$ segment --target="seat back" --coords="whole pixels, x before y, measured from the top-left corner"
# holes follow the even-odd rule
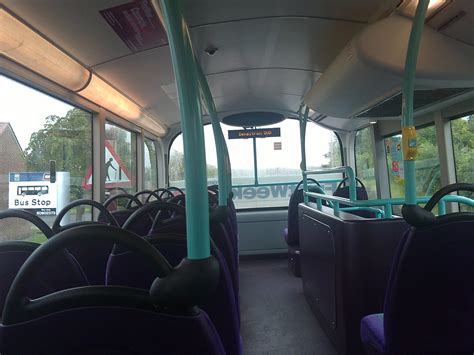
[[[142,309],[136,306],[103,306],[75,308],[53,313],[30,321],[12,325],[0,324],[0,352],[5,355],[26,354],[37,354],[60,355],[68,354],[87,355],[100,355],[104,354],[125,355],[168,354],[202,354],[223,355],[225,351],[214,326],[205,312],[198,310],[193,314],[158,313],[151,309]],[[28,341],[18,341],[25,338],[28,333]]]
[[[227,354],[240,354],[240,342],[238,309],[235,301],[235,297],[231,278],[227,265],[218,249],[212,244],[211,249],[211,253],[218,260],[221,271],[217,288],[210,298],[203,304],[199,305],[209,316],[216,328],[226,350]],[[145,289],[149,289],[156,276],[155,272],[147,265],[139,255],[131,252],[120,252],[116,253],[112,253],[109,259],[107,270],[107,285],[120,285]],[[177,266],[186,255],[186,237],[181,235],[168,235],[146,236],[146,240],[156,247],[172,266]]]
[[[116,226],[120,226],[115,219],[105,206],[93,200],[87,199],[80,199],[72,202],[65,206],[57,215],[53,224],[52,229],[55,234],[65,230],[80,226],[94,224],[107,224]],[[78,245],[73,246],[68,249],[72,257],[78,261],[87,278],[88,282],[92,285],[103,285],[105,282],[105,273],[108,257],[113,247],[113,243],[101,241],[95,241],[86,246]],[[87,205],[99,210],[102,217],[104,221],[83,221],[70,223],[62,226],[61,222],[67,213],[74,208],[82,205]]]
[[[288,231],[286,237],[286,241],[289,246],[295,246],[299,245],[299,222],[298,205],[304,202],[304,192],[302,188],[302,180],[296,187],[293,193],[290,198],[288,210]],[[313,186],[309,186],[308,190],[311,192],[321,193],[323,194],[325,193],[321,186],[315,181],[311,179],[317,185]],[[316,202],[314,198],[308,199],[313,202]]]
[[[391,354],[408,353],[457,353],[473,351],[474,347],[474,233],[474,213],[460,213],[437,217],[434,223],[407,231],[399,246],[393,265],[387,289],[384,310],[384,329],[387,351]]]
[[[350,198],[350,191],[349,186],[343,186],[344,182],[347,181],[347,177],[341,181],[336,189],[333,194],[333,196],[341,197],[346,198]],[[357,200],[368,200],[368,194],[365,186],[360,179],[356,178],[356,183],[360,183],[360,186],[356,186],[356,194]],[[350,213],[366,218],[375,218],[375,213],[368,211],[351,211]],[[341,203],[340,206],[341,208],[350,207]]]
[[[28,286],[28,295],[32,298],[37,298],[56,291],[87,285],[87,280],[78,263],[69,253],[65,252],[54,257],[43,267],[38,272],[37,276],[32,284]],[[7,294],[17,273],[23,264],[40,244],[22,241],[8,241],[0,243],[0,314],[2,314]]]

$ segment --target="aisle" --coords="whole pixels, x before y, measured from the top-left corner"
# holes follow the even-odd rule
[[[244,346],[244,354],[274,354],[297,355],[308,354],[336,355],[336,353],[307,304],[302,291],[301,279],[291,276],[288,271],[286,259],[268,259],[266,260],[243,260],[240,264],[241,330]]]

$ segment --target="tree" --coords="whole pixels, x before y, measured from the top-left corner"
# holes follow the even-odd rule
[[[85,175],[92,161],[92,143],[91,116],[86,112],[76,108],[68,111],[65,117],[60,117],[56,115],[52,115],[47,117],[43,128],[32,134],[28,145],[25,151],[25,157],[28,170],[41,172],[49,170],[49,164],[50,160],[55,160],[57,165],[57,170],[69,172],[71,177],[72,184],[79,185]]]

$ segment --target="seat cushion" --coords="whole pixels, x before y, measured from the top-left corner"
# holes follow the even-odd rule
[[[362,342],[366,350],[367,354],[383,354],[385,346],[384,327],[384,316],[383,312],[378,314],[372,314],[367,316],[362,319],[360,332]]]

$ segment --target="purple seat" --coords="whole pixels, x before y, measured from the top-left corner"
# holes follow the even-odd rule
[[[108,209],[117,222],[118,226],[122,226],[129,217],[139,208],[143,205],[137,196],[132,195],[127,193],[120,193],[122,194],[111,195],[103,204],[106,209]],[[121,209],[111,210],[109,206],[116,206],[117,200],[128,200],[126,205],[126,209]],[[100,212],[97,221],[104,223],[108,223],[108,218],[104,213]],[[131,202],[135,202],[136,206],[132,207]]]
[[[39,270],[36,279],[28,286],[28,297],[36,298],[57,291],[70,288],[88,285],[87,280],[81,268],[75,259],[67,252],[63,251],[49,261]],[[25,241],[5,241],[0,244],[0,314],[2,313],[6,297],[13,281],[21,267],[27,259],[39,246],[39,244]],[[52,237],[53,233],[49,227],[37,216],[25,211],[19,210],[9,210],[0,212],[0,219],[11,218],[18,218],[22,219],[27,223],[32,223],[48,238]]]
[[[290,198],[288,209],[288,226],[284,231],[284,238],[288,246],[288,266],[291,272],[297,277],[301,277],[300,247],[299,244],[299,224],[298,205],[304,202],[304,192],[302,188],[303,181],[300,181],[294,191]],[[319,183],[313,179],[309,179],[307,180],[315,185],[309,186],[309,191],[313,192],[322,193],[324,194],[324,191]],[[316,202],[312,197],[309,201]]]
[[[125,229],[134,228],[135,225],[140,225],[143,217],[148,211],[152,211],[158,209],[163,209],[164,212],[167,209],[174,210],[177,215],[169,218],[164,221],[160,221],[160,215],[158,214],[150,231],[149,235],[166,234],[186,234],[186,224],[184,216],[185,210],[183,206],[178,205],[168,202],[152,202],[144,206],[133,215],[130,218],[124,226]],[[237,305],[239,309],[239,287],[238,264],[238,257],[236,254],[236,249],[229,233],[220,219],[221,215],[214,219],[211,213],[210,233],[212,240],[221,253],[227,265],[232,282]]]
[[[160,253],[143,239],[138,236],[114,227],[99,225],[87,225],[63,231],[38,248],[23,265],[13,283],[6,300],[0,331],[0,353],[7,355],[20,354],[85,354],[143,355],[148,354],[226,354],[214,326],[205,312],[194,306],[194,300],[204,300],[215,286],[218,273],[217,264],[210,258],[197,262],[203,273],[195,273],[194,261],[188,261],[184,269],[180,267],[172,269]],[[28,299],[24,286],[30,283],[43,263],[65,248],[69,248],[79,242],[83,244],[96,239],[115,243],[140,255],[159,276],[154,282],[150,291],[118,286],[86,286],[58,292],[36,299]],[[186,291],[197,275],[204,289],[195,289],[192,294]],[[24,341],[27,333],[28,339]]]
[[[72,202],[64,207],[57,215],[52,227],[53,232],[56,234],[62,231],[79,226],[95,224],[106,224],[118,226],[118,223],[108,210],[101,204],[95,201],[87,199],[80,199]],[[77,261],[80,265],[90,285],[103,285],[105,282],[105,273],[108,257],[113,247],[113,243],[98,241],[91,241],[87,247],[76,245],[68,249],[70,253]],[[103,222],[87,221],[76,222],[65,225],[61,225],[61,221],[70,210],[80,205],[87,205],[98,209],[103,217]]]
[[[350,198],[350,193],[349,186],[342,186],[349,178],[344,178],[339,184],[333,194],[335,196],[346,198]],[[358,182],[361,186],[356,186],[356,194],[357,200],[368,200],[368,194],[365,186],[360,179],[356,178],[356,185]],[[374,218],[376,217],[374,213],[369,211],[351,211],[350,213],[366,218]],[[340,204],[340,208],[351,207],[344,204]]]
[[[437,217],[417,206],[403,207],[402,212],[406,220],[413,225],[417,225],[406,232],[400,243],[393,263],[385,297],[384,314],[365,316],[361,322],[361,337],[367,352],[372,354],[437,353],[449,354],[470,353],[474,352],[474,251],[474,213],[460,213]]]
[[[361,340],[365,347],[366,351],[368,355],[377,354],[383,354],[385,347],[384,324],[384,314],[382,313],[368,315],[361,320]]]
[[[238,309],[236,304],[232,282],[226,263],[218,249],[212,243],[211,250],[211,254],[218,260],[221,271],[217,288],[207,301],[197,305],[207,313],[218,332],[227,354],[240,354],[242,350],[240,339]],[[148,289],[157,275],[139,256],[138,254],[116,249],[110,256],[107,269],[107,285],[117,285]],[[145,237],[148,242],[158,249],[163,256],[169,261],[172,266],[177,266],[186,255],[186,237],[181,235],[157,235]]]

